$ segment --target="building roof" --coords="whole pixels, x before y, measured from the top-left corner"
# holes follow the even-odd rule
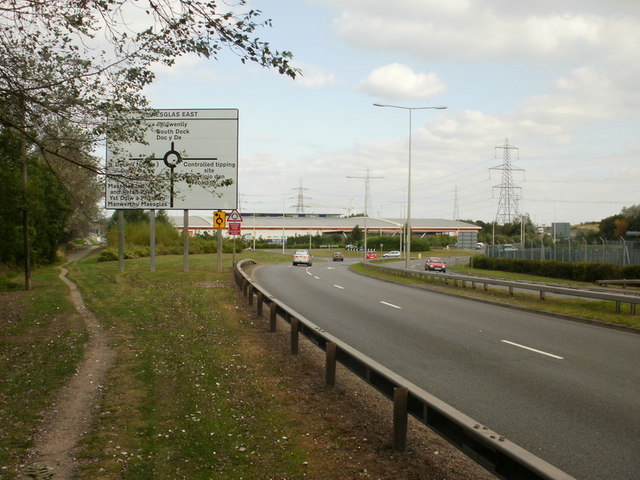
[[[279,215],[243,213],[242,229],[246,231],[254,230],[259,231],[303,231],[317,233],[349,232],[357,226],[362,229],[366,226],[367,230],[374,230],[390,232],[401,230],[407,219],[391,218],[385,219],[369,217],[347,217],[292,214]],[[411,222],[412,232],[417,233],[443,233],[461,231],[479,231],[481,227],[471,223],[454,220],[440,219],[429,219],[413,218]],[[188,229],[201,231],[213,230],[213,217],[199,216],[194,215],[188,217]],[[183,226],[183,216],[170,216],[172,224],[181,230]]]

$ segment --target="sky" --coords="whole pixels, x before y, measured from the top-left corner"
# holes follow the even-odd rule
[[[173,67],[157,69],[157,80],[146,92],[153,108],[239,108],[238,192],[240,212],[352,213],[365,211],[376,218],[406,218],[411,157],[411,217],[494,221],[499,214],[516,213],[514,208],[499,210],[499,198],[508,173],[517,196],[517,213],[527,214],[536,225],[598,221],[640,202],[640,60],[640,3],[636,0],[539,0],[530,3],[499,0],[250,0],[248,5],[272,20],[272,28],[258,30],[257,35],[274,49],[292,51],[294,64],[303,74],[294,80],[254,64],[242,64],[235,53],[224,50],[216,60],[182,56]],[[375,102],[404,108],[375,107]],[[438,106],[448,109],[405,109]],[[512,169],[503,169],[508,160]]]

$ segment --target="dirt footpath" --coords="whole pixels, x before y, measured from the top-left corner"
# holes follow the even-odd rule
[[[66,277],[68,271],[64,266],[87,255],[94,249],[90,248],[73,252],[69,257],[69,261],[61,267],[59,278],[69,286],[72,301],[76,309],[84,319],[89,337],[83,358],[79,365],[76,373],[61,391],[58,397],[47,413],[29,456],[22,478],[50,478],[63,479],[71,478],[75,465],[75,456],[81,437],[91,429],[95,417],[94,413],[100,399],[103,380],[115,359],[115,350],[110,347],[108,333],[103,330],[98,319],[86,307],[77,286]]]

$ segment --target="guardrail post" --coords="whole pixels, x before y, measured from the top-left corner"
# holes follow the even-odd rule
[[[277,317],[276,319],[277,309],[277,305],[273,300],[270,306],[270,332],[275,332],[276,330],[276,325]]]
[[[242,288],[243,296],[246,296],[249,283],[247,279],[243,277],[242,284]]]
[[[393,424],[393,447],[395,451],[403,452],[406,450],[408,425],[408,389],[403,387],[394,387]]]
[[[619,301],[615,301],[615,313],[617,314],[621,313],[621,302]]]
[[[544,301],[545,299],[545,293],[544,291],[540,291],[540,300]]]
[[[254,285],[250,283],[248,287],[248,291],[247,296],[248,294],[248,298],[247,300],[249,305],[252,305],[253,303],[253,297],[254,289]]]
[[[257,295],[256,316],[258,317],[262,317],[262,311],[263,307],[264,295],[263,293],[259,291]]]
[[[295,356],[298,352],[299,334],[299,321],[296,317],[292,317],[290,322],[291,330],[290,334],[291,338],[291,354]]]
[[[488,290],[488,284],[486,283],[484,283],[483,286],[484,291],[487,292]]]
[[[509,296],[513,296],[513,288],[514,287],[510,286],[508,287],[509,295]]]
[[[336,372],[337,344],[331,342],[326,342],[326,352],[325,375],[325,379],[326,385],[331,386],[335,386]]]
[[[637,306],[638,305],[634,303],[630,303],[630,314],[633,316],[637,315],[636,314]]]

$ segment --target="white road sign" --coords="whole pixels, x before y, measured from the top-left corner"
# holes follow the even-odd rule
[[[107,170],[111,173],[119,173],[118,162],[139,162],[147,158],[152,162],[156,178],[162,178],[161,187],[151,199],[145,183],[112,178],[107,179],[105,207],[109,209],[172,209],[231,210],[237,208],[238,146],[238,109],[193,109],[189,110],[157,110],[157,116],[145,120],[146,129],[145,139],[148,144],[132,143],[107,146]],[[212,189],[206,183],[217,177],[222,180],[233,179],[232,185]],[[198,180],[191,184],[179,179],[178,174],[198,174]]]

